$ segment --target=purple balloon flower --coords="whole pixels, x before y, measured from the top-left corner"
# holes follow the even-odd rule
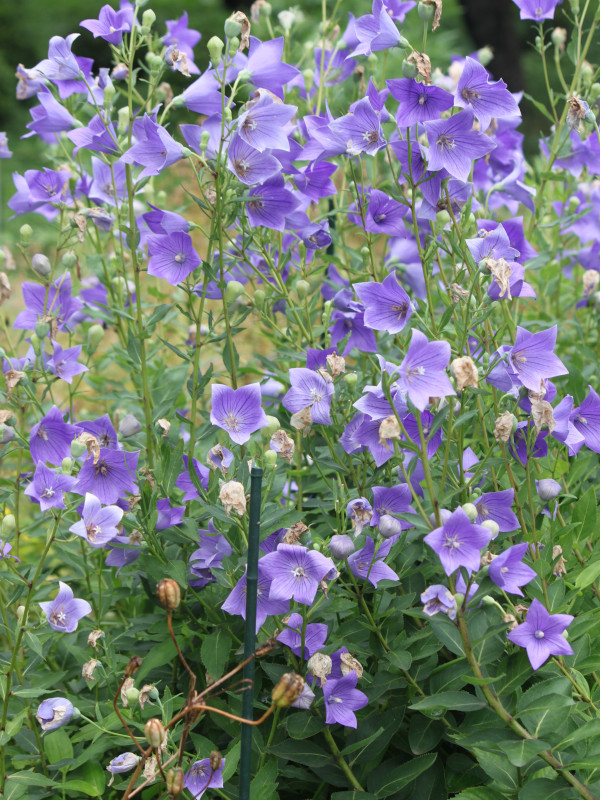
[[[114,504],[103,508],[99,500],[92,494],[86,493],[84,504],[81,514],[81,519],[70,527],[69,531],[83,538],[94,548],[101,548],[120,534],[117,526],[121,521],[124,513],[122,509]]]
[[[368,698],[362,691],[355,689],[358,678],[357,673],[352,670],[345,676],[339,679],[328,679],[323,688],[326,711],[326,724],[339,723],[343,726],[357,728],[357,720],[354,712],[366,706],[368,702]]]
[[[563,0],[513,0],[520,10],[520,19],[525,20],[532,19],[530,20],[540,21],[544,19],[553,19],[556,6]]]
[[[439,87],[424,84],[412,79],[389,79],[386,84],[394,98],[400,102],[396,118],[397,125],[402,128],[411,126],[439,118],[443,112],[451,108],[454,104],[454,98],[450,93]],[[418,145],[414,144],[412,149],[418,152]]]
[[[331,399],[334,393],[333,383],[325,379],[317,372],[304,368],[290,368],[289,372],[291,387],[285,395],[282,402],[285,408],[292,413],[296,413],[310,406],[313,422],[328,425],[331,423],[330,413]]]
[[[158,500],[156,504],[158,516],[155,526],[155,530],[163,530],[177,525],[182,522],[185,511],[185,506],[177,507],[171,507],[169,499],[167,497],[166,499]]]
[[[277,640],[291,649],[292,653],[297,656],[307,660],[316,652],[322,648],[325,644],[328,632],[328,628],[326,624],[317,623],[307,624],[305,631],[305,644],[304,655],[301,655],[303,617],[298,613],[293,613],[286,622],[286,628],[277,636]]]
[[[69,384],[72,384],[73,377],[82,373],[88,371],[88,367],[77,361],[82,351],[82,345],[78,345],[65,349],[57,342],[53,341],[53,355],[48,360],[46,364],[46,369]]]
[[[55,697],[44,700],[38,707],[36,714],[36,718],[44,732],[55,730],[66,724],[72,717],[74,710],[73,704],[68,699],[61,697]]]
[[[312,604],[320,582],[334,567],[333,562],[317,551],[309,551],[306,547],[281,543],[275,552],[269,553],[260,560],[265,576],[272,581],[269,596],[269,600],[288,600],[293,598],[298,602],[307,605]]]
[[[188,501],[194,499],[198,499],[200,496],[196,487],[190,476],[189,469],[189,460],[187,455],[183,455],[183,459],[185,470],[179,474],[175,482],[175,486],[185,492],[183,500]],[[197,477],[198,482],[205,491],[208,487],[210,472],[208,468],[192,457],[192,467]]]
[[[261,152],[267,149],[277,149],[288,151],[290,147],[284,128],[296,113],[298,107],[275,102],[268,92],[260,91],[258,100],[252,101],[246,106],[246,110],[238,117],[237,133],[248,145]]]
[[[118,774],[127,772],[136,767],[140,757],[136,754],[132,752],[125,752],[114,758],[110,761],[106,769],[113,774]]]
[[[519,528],[520,524],[517,517],[511,508],[514,498],[514,489],[510,489],[497,492],[484,493],[478,498],[474,502],[478,515],[475,521],[480,524],[487,520],[491,520],[499,525],[499,532],[510,532]]]
[[[375,555],[375,543],[373,539],[367,538],[365,545],[361,550],[355,552],[348,557],[347,562],[352,574],[356,577],[369,581],[373,586],[377,587],[378,581],[385,580],[399,581],[398,575],[382,560],[389,554],[392,545],[396,540],[398,536],[394,536],[381,543]]]
[[[31,108],[30,112],[32,119],[25,127],[31,132],[22,137],[27,138],[38,134],[42,140],[49,144],[56,143],[56,134],[63,131],[71,131],[76,125],[76,120],[71,115],[53,96],[45,87],[36,95],[40,104]]]
[[[272,580],[265,575],[262,558],[258,563],[257,607],[256,626],[256,634],[265,622],[267,616],[283,614],[289,612],[289,600],[277,600],[268,598]],[[231,614],[240,616],[245,620],[246,608],[246,584],[247,577],[245,573],[230,593],[221,607],[225,611]]]
[[[223,788],[223,769],[226,762],[225,758],[222,759],[219,767],[215,770],[212,769],[209,757],[201,760],[196,761],[186,773],[184,780],[184,788],[188,790],[195,799],[201,798],[207,788]]]
[[[62,412],[54,405],[47,414],[36,424],[31,428],[30,439],[30,452],[34,463],[47,462],[56,465],[60,465],[63,459],[70,456],[70,447],[73,440],[80,432],[78,427],[64,422]]]
[[[371,282],[358,283],[353,285],[354,290],[361,301],[365,304],[364,323],[368,328],[394,334],[403,329],[412,315],[414,308],[409,296],[398,282],[395,273],[391,273],[381,283]]]
[[[492,560],[489,566],[489,576],[493,582],[507,593],[523,596],[520,587],[525,585],[535,578],[537,573],[532,568],[521,562],[528,548],[528,543],[520,543],[509,548]]]
[[[457,603],[455,597],[448,588],[442,585],[432,585],[425,590],[420,596],[421,602],[424,604],[423,613],[429,616],[433,616],[438,613],[446,614],[450,620],[455,620],[457,615]]]
[[[428,152],[428,169],[432,171],[444,168],[454,177],[462,181],[468,181],[473,159],[481,157],[493,150],[496,146],[490,137],[473,130],[474,114],[469,108],[445,120],[428,121],[424,123],[428,138],[429,145]]]
[[[511,642],[526,649],[532,668],[536,670],[552,655],[573,655],[573,650],[562,634],[572,621],[574,616],[566,614],[551,615],[538,600],[534,599],[527,613],[526,621],[507,633],[507,637]]]
[[[583,436],[586,447],[600,454],[600,398],[593,388],[589,385],[589,393],[581,405],[572,412],[572,419],[573,425],[578,433]]]
[[[456,394],[445,372],[451,354],[449,342],[441,341],[429,342],[424,334],[413,328],[411,341],[406,355],[399,368],[400,374],[410,401],[422,412],[428,404],[431,397],[443,397]]]
[[[500,118],[521,116],[521,112],[515,99],[506,87],[506,83],[502,80],[494,82],[489,81],[489,73],[482,64],[467,56],[455,95],[455,104],[464,108],[470,107],[479,121],[481,130],[484,131],[488,129],[493,118]]]
[[[78,80],[81,71],[77,60],[72,51],[73,42],[80,36],[77,32],[69,35],[66,39],[59,36],[54,36],[49,40],[48,58],[38,63],[34,69],[35,72],[56,83],[69,80]]]
[[[241,182],[250,185],[261,184],[281,171],[281,163],[267,151],[261,152],[249,144],[240,136],[236,133],[233,137],[228,152],[228,167],[238,178]]]
[[[481,557],[481,550],[488,544],[492,537],[491,531],[481,525],[473,524],[463,509],[458,507],[448,518],[444,524],[424,537],[424,541],[438,556],[447,575],[454,573],[460,567],[465,567],[470,574],[479,570]]]
[[[546,330],[532,333],[518,326],[514,345],[508,352],[508,362],[512,370],[512,378],[533,392],[540,392],[543,380],[569,373],[562,361],[553,352],[556,343],[557,331],[556,325]]]
[[[394,516],[400,514],[417,514],[410,504],[412,500],[412,496],[410,488],[407,484],[400,484],[392,487],[383,487],[379,486],[373,487],[373,514],[371,518],[370,524],[373,528],[378,525],[381,517],[387,515]],[[403,520],[397,520],[401,525],[402,529],[413,527],[412,524]]]
[[[92,612],[92,607],[86,600],[74,598],[73,592],[67,584],[59,581],[59,592],[53,601],[39,603],[40,607],[46,616],[48,624],[56,631],[69,633],[73,632],[78,628],[78,620]]]
[[[247,385],[236,390],[221,384],[213,384],[211,388],[212,407],[210,414],[211,423],[225,430],[233,441],[238,444],[243,445],[250,439],[250,435],[261,428],[268,426],[268,421],[261,404],[262,397],[259,383]]]
[[[130,14],[125,10],[116,11],[109,5],[105,5],[100,10],[98,19],[87,19],[81,22],[80,26],[85,28],[91,32],[95,38],[100,37],[111,44],[118,45],[122,42],[123,33],[131,30]]]
[[[138,490],[136,482],[136,473],[139,456],[139,451],[135,452],[100,448],[99,459],[94,463],[93,457],[88,457],[80,471],[73,491],[83,495],[90,493],[96,496],[102,504],[107,505],[113,504],[127,493],[135,494]]]
[[[177,231],[164,235],[151,235],[147,237],[148,251],[150,258],[148,265],[148,274],[161,278],[174,286],[185,280],[201,263],[201,259],[193,246],[191,237],[185,232]]]
[[[245,203],[250,227],[264,227],[275,230],[282,231],[286,228],[286,217],[297,209],[299,202],[292,192],[285,188],[282,177],[276,176],[261,186],[250,189],[249,194],[250,199]]]
[[[145,167],[140,174],[139,179],[159,174],[162,170],[178,161],[182,156],[182,146],[175,141],[166,130],[152,119],[149,115],[145,114],[143,118],[135,120],[133,124],[133,132],[136,143],[123,154],[121,161],[125,163]]]
[[[358,18],[354,22],[354,33],[358,42],[353,51],[348,58],[360,55],[369,55],[373,52],[384,50],[394,47],[401,41],[401,36],[389,13],[387,7],[382,0],[373,0],[372,9],[372,14],[368,14]]]
[[[71,490],[76,481],[76,478],[53,471],[39,461],[32,481],[23,493],[27,495],[34,501],[39,502],[41,511],[44,512],[50,508],[65,509],[63,492]]]
[[[354,156],[363,153],[370,155],[375,155],[377,151],[386,146],[386,141],[382,135],[380,118],[373,109],[368,98],[364,98],[355,105],[353,112],[333,121],[329,126],[331,131],[346,144],[346,154]]]

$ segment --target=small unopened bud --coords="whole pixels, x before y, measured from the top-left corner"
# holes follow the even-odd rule
[[[20,244],[26,248],[30,243],[33,232],[32,226],[26,223],[21,226],[19,230],[20,238]]]
[[[116,88],[111,84],[109,84],[104,87],[103,102],[105,108],[110,108],[115,97],[116,93]]]
[[[152,718],[147,721],[144,728],[144,732],[147,740],[152,747],[159,748],[164,740],[165,734],[165,730],[161,721],[157,718]]]
[[[479,63],[486,67],[490,63],[493,57],[493,52],[492,48],[488,46],[483,46],[485,47],[479,49],[477,52]]]
[[[218,36],[214,36],[207,42],[207,47],[212,65],[216,68],[220,64],[224,47],[224,43]]]
[[[42,340],[46,338],[50,332],[50,325],[45,322],[38,322],[35,326],[35,333],[39,340]]]
[[[269,449],[264,454],[264,459],[266,467],[272,468],[276,467],[277,463],[277,452],[273,450]]]
[[[435,9],[434,5],[428,4],[424,2],[418,2],[417,12],[420,19],[426,22],[428,22],[433,19]]]
[[[536,36],[534,41],[536,50],[538,53],[542,54],[544,50],[544,47],[542,38],[538,35],[539,36]]]
[[[440,522],[442,526],[447,522],[450,517],[452,512],[448,509],[443,508],[439,510]],[[436,517],[433,512],[429,517],[430,521],[433,525],[437,525]]]
[[[64,253],[62,257],[62,262],[63,266],[67,269],[71,269],[75,267],[77,263],[77,255],[71,250]]]
[[[261,289],[257,289],[254,293],[254,302],[256,306],[262,306],[265,301],[266,297],[266,293]]]
[[[300,301],[306,298],[310,290],[310,284],[305,280],[301,279],[296,282],[295,289],[298,297]]]
[[[292,673],[285,673],[272,691],[272,701],[275,706],[279,708],[289,707],[301,694],[304,686],[304,679],[299,675]]]
[[[94,324],[88,329],[87,344],[87,351],[89,355],[93,355],[97,349],[104,337],[104,330],[101,324]]]
[[[166,578],[160,581],[157,587],[157,596],[160,604],[165,610],[172,611],[177,609],[181,601],[181,591],[179,585],[175,580]]]
[[[236,280],[228,282],[225,292],[225,300],[229,303],[234,302],[244,291],[244,287],[242,283]]]
[[[166,788],[170,797],[176,797],[183,792],[184,786],[185,773],[181,767],[167,770],[165,777],[166,779]]]
[[[498,523],[493,520],[489,519],[481,523],[482,527],[486,528],[492,532],[492,539],[496,539],[500,531]]]
[[[268,425],[261,429],[261,433],[265,440],[270,440],[273,436],[280,428],[280,422],[275,416],[271,415],[266,416],[268,423]]]
[[[19,605],[16,610],[16,614],[17,620],[19,624],[22,624],[25,616],[25,610],[26,610],[24,605]]]
[[[16,435],[13,428],[3,423],[0,426],[0,444],[5,444],[14,440]]]
[[[452,218],[449,213],[446,209],[441,209],[443,210],[438,211],[436,215],[436,222],[442,227],[450,223]]]
[[[382,537],[387,539],[402,532],[402,528],[401,522],[393,516],[385,514],[380,517],[378,525],[379,531]]]
[[[567,31],[563,28],[558,27],[553,29],[551,33],[551,40],[554,45],[562,50],[564,47],[567,37]]]
[[[228,51],[230,56],[234,57],[238,50],[240,45],[240,41],[238,37],[234,36],[233,38],[228,39],[228,47],[229,47]],[[248,72],[248,70],[243,70],[244,73]],[[247,80],[246,76],[243,77]]]
[[[221,753],[217,750],[213,750],[210,754],[209,759],[209,763],[212,771],[215,772],[220,769],[223,761]]]
[[[234,37],[238,37],[242,31],[242,23],[235,18],[235,16],[231,16],[225,21],[224,26],[224,32],[227,38],[231,39]]]
[[[128,130],[130,118],[128,106],[123,106],[118,109],[117,116],[118,123],[117,128],[119,134],[124,134]]]
[[[155,12],[151,9],[147,9],[143,12],[142,19],[142,28],[145,29],[144,32],[149,31],[153,25],[156,20],[156,16]]]
[[[329,543],[330,552],[335,559],[346,559],[355,549],[355,548],[352,538],[348,535],[335,534],[331,539]]]
[[[409,62],[406,58],[402,62],[402,75],[406,78],[414,79],[417,74],[417,67],[415,63]]]
[[[126,438],[140,433],[143,429],[142,425],[133,414],[127,414],[122,420],[119,426],[119,432],[122,437]]]
[[[561,485],[554,479],[549,478],[547,479],[536,480],[536,487],[538,495],[542,501],[547,502],[557,497],[562,491]]]
[[[71,474],[74,464],[73,458],[68,457],[64,457],[61,463],[60,471],[62,474],[69,475]]]
[[[32,269],[41,277],[45,277],[49,275],[51,271],[51,264],[47,256],[43,254],[39,253],[33,256],[31,262]]]
[[[462,510],[466,513],[469,518],[471,522],[474,522],[478,515],[478,511],[475,505],[471,503],[466,503],[462,505]]]
[[[302,74],[304,79],[305,88],[308,94],[311,89],[313,85],[314,79],[314,70],[310,68],[303,70]]]
[[[344,377],[345,382],[350,388],[354,388],[356,385],[358,380],[358,376],[356,372],[347,373]]]
[[[16,529],[16,517],[12,514],[7,514],[2,518],[1,529],[2,537],[5,538],[12,536]],[[12,430],[11,428],[8,429]]]
[[[76,440],[71,441],[70,449],[71,453],[74,458],[78,458],[86,452],[87,448],[85,444]]]

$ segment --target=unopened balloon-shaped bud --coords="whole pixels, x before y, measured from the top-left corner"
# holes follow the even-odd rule
[[[140,693],[138,689],[131,685],[125,692],[125,696],[127,703],[128,707],[135,705],[138,701]]]
[[[385,514],[380,517],[378,526],[380,534],[384,538],[389,538],[402,532],[402,526],[400,520],[388,514]]]
[[[218,67],[221,61],[224,47],[224,43],[218,36],[214,36],[207,42],[207,47],[211,62],[214,68]]]
[[[77,440],[72,440],[70,447],[71,454],[74,458],[78,458],[82,456],[87,450],[87,448],[85,444]]]
[[[225,292],[225,298],[228,303],[234,302],[244,291],[244,287],[242,283],[236,280],[231,280],[227,285]]]
[[[556,480],[549,478],[546,479],[536,480],[536,487],[538,495],[542,501],[547,502],[557,497],[562,491],[562,487]]]
[[[420,19],[426,22],[432,21],[434,15],[435,9],[435,5],[423,2],[419,2],[417,8],[417,12]]]
[[[147,721],[144,728],[144,732],[147,740],[152,747],[159,748],[164,740],[165,734],[165,730],[161,721],[157,718],[152,718]]]
[[[181,591],[179,585],[175,580],[166,578],[160,581],[157,587],[157,595],[159,602],[164,609],[171,611],[177,609],[181,601]]]
[[[234,16],[228,18],[225,22],[224,27],[224,32],[227,38],[231,39],[238,36],[242,31],[242,23],[235,18]]]
[[[301,279],[296,282],[295,287],[297,295],[299,300],[304,300],[307,296],[310,290],[310,284],[305,280]]]
[[[39,253],[33,256],[31,262],[32,269],[41,277],[47,277],[51,272],[51,264],[47,256],[43,254]]]
[[[93,355],[104,338],[104,329],[101,324],[96,323],[89,328],[87,338],[87,351],[89,355]]]
[[[156,16],[155,12],[151,9],[147,9],[143,12],[142,19],[142,25],[143,33],[149,32],[153,25],[156,20]]]
[[[16,529],[16,517],[12,514],[7,514],[2,518],[1,529],[2,537],[5,538],[12,536]],[[8,429],[12,430],[11,428]]]
[[[21,226],[19,230],[20,238],[20,243],[23,247],[27,247],[30,243],[33,232],[32,226],[26,223]]]
[[[476,507],[473,503],[466,503],[462,505],[462,510],[466,513],[469,518],[471,522],[474,522],[478,516],[478,511]]]
[[[124,438],[125,438],[139,434],[143,430],[143,426],[135,416],[131,414],[127,414],[121,421],[119,427],[119,434]]]
[[[74,465],[74,461],[71,457],[66,457],[62,459],[60,470],[61,474],[70,475],[72,471]]]
[[[277,463],[277,454],[274,450],[268,449],[264,454],[264,460],[267,467],[272,469],[276,467]]]
[[[498,523],[493,520],[489,519],[481,523],[482,527],[484,527],[491,531],[492,535],[492,540],[496,539],[500,531]]]
[[[352,538],[348,535],[335,534],[329,542],[330,551],[333,557],[337,559],[346,559],[355,549],[355,548]]]
[[[10,442],[14,440],[16,435],[14,429],[10,426],[3,423],[0,426],[0,444],[5,444]]]
[[[176,767],[167,771],[165,776],[166,780],[166,788],[170,797],[176,798],[183,792],[184,786],[185,773],[181,767]]]
[[[50,325],[45,322],[38,322],[35,326],[35,333],[39,340],[42,340],[46,338],[50,332]]]

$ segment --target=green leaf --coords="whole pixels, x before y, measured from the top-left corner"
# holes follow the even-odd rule
[[[277,785],[276,778],[277,780],[278,768],[277,759],[272,758],[263,766],[252,780],[250,786],[250,797],[272,797],[272,793],[275,789]]]
[[[597,502],[594,488],[590,487],[575,505],[572,518],[573,522],[581,523],[581,527],[577,535],[577,540],[589,537],[595,532],[597,525]]]
[[[225,630],[217,629],[204,639],[201,646],[201,658],[204,665],[213,679],[217,679],[223,675],[226,667],[232,643],[231,637]]]
[[[498,743],[498,747],[506,754],[511,764],[517,767],[523,767],[535,758],[542,750],[549,749],[550,745],[546,742],[534,739],[525,739],[520,741],[514,740],[508,740]]]
[[[505,795],[489,787],[473,787],[462,792],[454,797],[453,800],[505,800]]]
[[[44,746],[44,751],[50,764],[54,764],[60,761],[73,758],[73,747],[68,734],[64,728],[60,728],[56,730],[45,734],[43,742]]]
[[[225,765],[223,769],[223,782],[226,783],[236,772],[240,757],[241,751],[241,743],[238,739],[225,754]]]
[[[320,732],[324,728],[324,724],[322,720],[309,714],[298,712],[289,715],[286,720],[286,725],[289,736],[293,739],[300,740],[310,737]]]
[[[592,584],[600,575],[600,559],[582,569],[582,571],[576,576],[575,585],[578,589],[582,589]]]
[[[136,674],[136,678],[139,682],[154,669],[169,663],[176,657],[177,653],[176,648],[172,640],[169,638],[154,646],[143,659],[141,667]]]
[[[336,792],[331,795],[331,800],[377,800],[377,796],[369,792],[353,791],[343,791],[339,792]]]
[[[367,783],[367,788],[375,793],[377,798],[387,798],[405,788],[421,774],[432,766],[438,755],[434,753],[412,759],[396,768],[390,769],[389,762],[385,763],[370,774]]]
[[[331,764],[332,760],[329,754],[326,752],[314,742],[304,740],[300,742],[287,740],[273,745],[269,748],[269,752],[280,758],[306,765],[310,767],[320,768]]]
[[[412,715],[409,723],[408,740],[411,751],[415,755],[421,755],[433,750],[443,737],[444,731],[444,726],[441,721],[421,715]]]
[[[387,660],[395,667],[403,671],[407,671],[410,667],[412,663],[412,655],[406,650],[394,650],[394,651],[387,653]]]
[[[531,781],[524,786],[519,793],[519,800],[565,800],[569,798],[577,796],[566,788],[564,782],[560,780],[554,781],[543,778],[538,778]]]
[[[481,709],[487,705],[484,702],[479,700],[473,695],[464,691],[447,691],[438,694],[423,698],[417,702],[409,706],[410,708],[421,711],[429,711],[437,709],[449,709],[461,711],[468,711]]]
[[[83,765],[81,772],[86,782],[94,787],[98,796],[102,796],[105,788],[107,773],[100,763],[93,761],[88,761]]]
[[[64,787],[66,792],[70,794],[79,795],[83,793],[88,796],[93,797],[101,796],[101,793],[95,784],[82,780],[69,778]]]
[[[362,739],[349,745],[342,750],[342,755],[346,756],[366,748],[374,741],[378,739],[384,732],[384,727],[380,727],[366,739]]]
[[[456,626],[445,617],[447,616],[439,615],[431,619],[428,623],[441,643],[445,646],[454,654],[460,656],[465,656],[465,653],[459,631]]]

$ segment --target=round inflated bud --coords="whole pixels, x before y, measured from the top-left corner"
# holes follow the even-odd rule
[[[38,322],[35,326],[35,334],[40,341],[46,338],[50,332],[50,325],[45,322]]]
[[[466,503],[461,506],[462,510],[466,513],[469,518],[471,522],[474,522],[478,515],[478,511],[476,507],[473,503]]]
[[[566,41],[567,37],[567,31],[563,28],[558,27],[552,30],[550,37],[553,44],[558,47],[563,47]]]
[[[16,517],[12,514],[6,514],[2,519],[1,527],[2,537],[7,538],[13,535],[16,529]]]
[[[477,51],[478,60],[483,66],[487,66],[493,58],[493,52],[492,48],[488,46],[484,46]]]
[[[265,2],[259,5],[259,12],[260,16],[266,17],[270,17],[272,13],[272,7],[269,2]]]
[[[33,256],[31,262],[32,269],[41,277],[45,277],[50,274],[52,269],[51,264],[47,256],[43,254],[39,253]]]
[[[562,487],[556,480],[549,478],[536,481],[536,487],[538,495],[542,501],[547,502],[557,497],[562,491]]]
[[[450,223],[452,219],[449,213],[446,209],[442,209],[436,213],[436,221],[439,225],[444,226]]]
[[[128,706],[132,706],[136,704],[138,700],[140,693],[138,689],[134,687],[130,687],[125,691],[125,696]]]
[[[225,292],[225,300],[229,303],[236,301],[244,292],[244,287],[242,283],[236,280],[231,280],[227,285]]]
[[[61,474],[70,475],[72,471],[74,464],[74,460],[70,457],[66,457],[62,459],[60,470]]]
[[[440,522],[442,526],[447,522],[450,517],[452,512],[447,509],[443,508],[439,510]],[[429,517],[430,522],[434,525],[437,525],[435,514],[432,513]]]
[[[304,81],[306,91],[309,92],[313,86],[314,78],[314,70],[310,69],[305,69],[302,73]]]
[[[157,718],[152,718],[147,721],[144,728],[146,739],[153,748],[159,748],[163,742],[165,735],[165,730],[161,721]]]
[[[110,107],[113,101],[116,94],[116,88],[111,84],[107,84],[104,89],[103,102],[106,108]]]
[[[335,534],[329,541],[329,548],[333,557],[337,559],[346,559],[355,549],[355,548],[352,538],[348,535]]]
[[[184,787],[185,773],[181,767],[176,767],[167,771],[165,776],[166,780],[166,788],[170,797],[178,797],[183,791]]]
[[[233,17],[229,17],[224,24],[224,32],[227,38],[231,39],[234,37],[238,37],[242,30],[242,24],[237,20]]]
[[[39,352],[41,345],[42,341],[38,335],[35,332],[31,334],[30,339],[30,343],[33,348],[36,352]]]
[[[600,97],[600,83],[595,82],[590,85],[588,96],[588,100],[591,105],[595,103]]]
[[[220,64],[222,57],[224,47],[224,43],[218,36],[214,36],[207,42],[207,47],[212,65],[216,68]]]
[[[406,59],[402,60],[402,73],[405,78],[414,79],[417,74],[417,68],[415,64],[410,62]]]
[[[240,39],[236,36],[228,40],[228,52],[231,57],[234,57],[238,50],[240,45]]]
[[[265,302],[266,297],[266,293],[261,289],[256,289],[253,296],[255,305],[260,306]]]
[[[118,120],[117,129],[119,134],[124,134],[128,130],[130,118],[128,106],[123,106],[117,110],[117,122]]]
[[[310,290],[310,285],[307,280],[299,279],[295,285],[296,293],[299,299],[302,300],[306,298]]]
[[[155,12],[151,9],[147,9],[143,12],[142,19],[142,28],[145,29],[144,32],[149,31],[153,25],[156,20],[156,16]]]
[[[435,10],[435,6],[424,2],[419,2],[417,8],[417,12],[420,19],[426,22],[432,21],[434,14]]]
[[[281,424],[277,418],[271,415],[266,415],[268,425],[261,429],[261,433],[262,433],[265,439],[270,439],[276,431],[280,429]]]
[[[119,427],[119,434],[125,438],[139,434],[143,429],[142,425],[133,414],[127,414],[121,421]]]
[[[356,386],[358,379],[358,375],[354,372],[350,372],[345,375],[344,378],[345,383],[347,384],[349,388],[353,388]]]
[[[153,54],[149,60],[149,64],[151,71],[156,74],[161,72],[163,68],[164,63],[162,58],[157,54]]]
[[[77,257],[75,253],[71,250],[63,254],[62,258],[62,262],[63,266],[67,269],[71,269],[75,267],[77,263]]]
[[[584,61],[581,67],[580,73],[584,87],[589,88],[591,85],[592,79],[594,75],[594,70],[590,63],[586,61]]]
[[[247,82],[252,76],[252,72],[246,69],[242,69],[238,74],[237,79],[240,83]]]
[[[498,523],[493,520],[489,519],[481,523],[482,527],[484,527],[491,531],[492,535],[492,540],[496,539],[500,531]]]
[[[292,673],[285,673],[272,691],[272,701],[275,706],[279,708],[285,708],[290,706],[300,695],[304,687],[304,679],[299,675]]]
[[[265,451],[264,456],[264,460],[267,467],[272,469],[276,467],[277,463],[277,455],[276,451],[270,449]]]
[[[226,122],[231,122],[232,118],[232,111],[230,107],[228,107],[230,106],[226,107],[224,112],[223,117]],[[223,160],[225,163],[225,154],[223,154]]]
[[[179,585],[175,580],[166,578],[160,581],[157,587],[157,595],[160,605],[167,610],[170,611],[177,609],[181,601],[181,591]]]
[[[71,454],[75,458],[79,458],[85,453],[87,449],[86,445],[81,443],[76,440],[71,442],[70,449]]]
[[[375,68],[378,62],[377,54],[373,52],[367,57],[367,61],[369,65],[372,69]]]
[[[89,355],[93,355],[104,338],[104,330],[101,324],[94,324],[89,328],[87,338],[87,351]]]
[[[0,424],[0,444],[6,444],[14,440],[16,435],[14,429],[8,425],[4,424]]]
[[[21,226],[19,230],[20,240],[20,244],[26,248],[30,243],[33,232],[32,226],[26,223]]]
[[[402,528],[401,522],[393,516],[385,514],[380,517],[378,525],[379,531],[382,537],[387,539],[402,532]]]
[[[16,614],[17,620],[19,624],[22,624],[25,616],[25,610],[26,610],[24,605],[19,605],[16,610]]]

